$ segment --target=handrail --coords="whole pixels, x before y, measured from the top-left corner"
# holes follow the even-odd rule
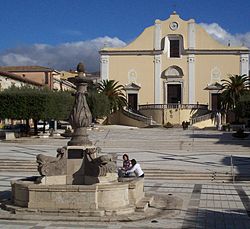
[[[196,103],[198,104],[185,104],[175,103],[172,103],[168,104],[151,104],[139,105],[139,110],[152,109],[202,109],[206,110],[208,109],[208,105],[202,104]]]
[[[148,125],[152,123],[152,118],[149,118],[145,116],[139,114],[129,110],[125,110],[125,109],[126,108],[122,109],[122,113],[127,116],[131,118],[135,119],[139,121],[143,121],[144,123],[148,124]]]
[[[204,121],[210,119],[214,117],[214,113],[207,113],[209,114],[202,115],[197,117],[191,118],[191,124],[194,124],[198,122]]]

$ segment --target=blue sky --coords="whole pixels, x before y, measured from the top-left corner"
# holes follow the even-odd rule
[[[71,68],[73,61],[77,62],[82,61],[87,62],[87,68],[89,71],[98,70],[98,54],[97,49],[102,47],[105,42],[113,46],[120,46],[131,41],[141,33],[145,27],[152,25],[156,19],[166,20],[174,9],[185,20],[192,18],[198,23],[203,23],[204,28],[210,33],[222,41],[227,39],[234,40],[238,45],[237,40],[245,45],[250,46],[250,0],[232,0],[228,1],[222,0],[140,0],[36,0],[0,0],[1,8],[0,27],[1,25],[0,46],[0,65],[46,65],[55,68]],[[78,48],[82,50],[82,54]]]

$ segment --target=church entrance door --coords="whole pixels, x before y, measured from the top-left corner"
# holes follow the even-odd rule
[[[167,103],[176,103],[180,102],[180,104],[182,100],[181,95],[181,84],[168,84],[167,87]]]

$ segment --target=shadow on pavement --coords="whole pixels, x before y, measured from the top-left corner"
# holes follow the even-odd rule
[[[11,190],[3,190],[5,191],[0,191],[0,203],[4,202],[4,201],[12,199],[11,198]]]
[[[218,134],[210,133],[212,134],[202,133],[192,133],[188,136],[191,138],[196,139],[194,138],[201,139],[217,139],[217,140],[216,144],[233,145],[240,145],[246,147],[250,147],[250,135],[248,132],[248,137],[244,138],[237,138],[232,136],[233,132],[224,132],[222,133],[218,131]]]
[[[231,156],[227,156],[222,159],[222,163],[225,165],[229,166],[233,166],[233,172],[235,175],[235,181],[250,181],[250,157],[234,156],[233,154],[231,158]]]
[[[192,209],[191,211],[187,210],[186,216],[183,222],[182,229],[199,228],[249,228],[249,222],[250,218],[248,216],[247,212],[243,210],[225,210],[219,211],[207,209]]]

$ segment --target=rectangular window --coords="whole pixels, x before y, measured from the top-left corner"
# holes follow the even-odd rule
[[[170,57],[173,58],[180,57],[180,53],[179,42],[181,41],[177,40],[170,40]]]

